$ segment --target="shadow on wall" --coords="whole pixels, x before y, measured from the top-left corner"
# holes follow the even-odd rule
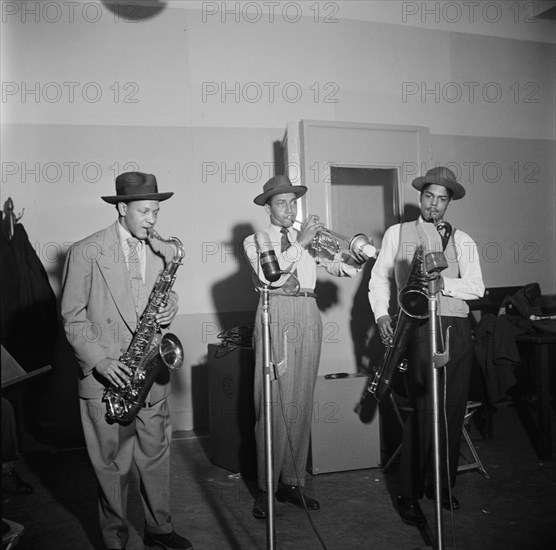
[[[207,338],[206,344],[220,344],[225,342],[228,338],[232,339],[240,336],[246,331],[240,330],[247,325],[253,325],[259,296],[255,290],[252,274],[252,269],[243,252],[243,240],[256,231],[251,224],[238,224],[232,227],[230,240],[221,243],[223,261],[233,261],[237,269],[232,275],[214,284],[212,288],[212,296],[214,311],[217,317],[217,327],[210,327],[210,338]],[[200,358],[197,364],[192,366],[191,375],[191,387],[193,418],[193,429],[199,431],[209,429],[211,411],[209,399],[208,354]]]
[[[111,0],[102,0],[102,4],[113,13],[116,20],[122,19],[132,22],[141,21],[155,17],[161,13],[167,6],[167,2],[159,0],[134,0],[131,2],[122,2]]]
[[[226,252],[226,258],[228,258],[228,252],[232,252],[237,271],[230,276],[214,284],[212,294],[214,309],[217,314],[221,331],[227,330],[245,322],[245,312],[249,312],[251,320],[247,322],[253,322],[259,296],[254,287],[253,276],[253,271],[243,252],[243,240],[256,231],[251,224],[237,224],[232,229],[231,240],[222,243],[222,250]],[[237,318],[233,312],[238,312]]]
[[[380,357],[384,351],[377,331],[373,328],[375,325],[375,319],[368,300],[368,286],[375,260],[367,260],[360,278],[360,284],[354,296],[351,312],[350,327],[352,337],[354,354],[358,373],[368,373],[370,365],[370,358],[375,357]]]

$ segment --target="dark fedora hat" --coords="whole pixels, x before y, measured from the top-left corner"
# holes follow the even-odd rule
[[[144,200],[151,200],[164,201],[172,196],[174,192],[159,193],[156,179],[154,175],[140,172],[126,172],[117,176],[115,181],[116,189],[116,195],[112,196],[101,196],[103,200],[111,204],[116,204],[120,202],[126,202]]]
[[[419,177],[413,180],[412,185],[415,188],[420,191],[427,184],[435,184],[443,186],[452,191],[453,193],[452,200],[458,200],[465,196],[465,189],[461,184],[457,182],[455,174],[448,168],[440,166],[431,169],[427,171],[425,177]]]
[[[307,192],[307,187],[298,185],[294,186],[286,175],[282,175],[272,177],[263,185],[263,193],[254,198],[254,203],[258,205],[265,205],[269,198],[275,195],[285,193],[292,193],[296,195],[296,198],[299,198]]]

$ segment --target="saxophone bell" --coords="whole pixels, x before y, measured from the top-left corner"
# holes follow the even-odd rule
[[[159,346],[158,352],[161,359],[167,368],[173,371],[179,370],[183,364],[184,360],[184,353],[182,345],[178,338],[173,333],[168,333],[163,336]]]

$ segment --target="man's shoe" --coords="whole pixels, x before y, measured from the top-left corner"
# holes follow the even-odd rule
[[[268,510],[267,493],[259,490],[253,506],[252,512],[253,516],[257,519],[266,519],[268,516]]]
[[[167,550],[193,550],[193,545],[189,540],[179,535],[174,530],[170,533],[162,534],[145,533],[144,538],[144,544],[151,547],[155,546]]]
[[[403,522],[409,525],[418,526],[422,526],[426,524],[426,518],[421,509],[417,500],[399,496],[397,498],[397,510]]]
[[[459,502],[455,496],[451,495],[447,488],[443,488],[441,491],[441,504],[444,509],[449,510],[456,510],[460,508]],[[428,488],[426,492],[426,496],[430,499],[434,499],[434,492],[432,489]]]
[[[320,505],[318,501],[307,496],[302,493],[301,487],[297,486],[280,484],[276,496],[277,500],[281,502],[289,502],[302,509],[306,508],[311,511],[320,510]]]

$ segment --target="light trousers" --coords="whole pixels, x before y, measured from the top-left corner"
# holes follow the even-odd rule
[[[271,295],[269,308],[270,318],[271,362],[278,365],[276,369],[278,376],[271,382],[273,467],[274,491],[279,481],[285,484],[304,486],[306,466],[313,411],[313,396],[319,364],[322,339],[322,324],[315,298]],[[255,429],[258,471],[258,485],[261,490],[266,490],[264,415],[264,390],[262,320],[262,308],[260,303],[257,312],[254,339],[256,361],[254,396],[256,420]]]
[[[124,548],[128,542],[129,530],[127,516],[128,485],[132,466],[136,465],[140,481],[140,493],[145,519],[145,530],[150,533],[170,533],[172,529],[169,507],[169,485],[171,426],[168,406],[166,398],[152,406],[144,407],[129,425],[123,426],[117,423],[108,424],[105,418],[106,406],[100,399],[81,399],[81,417],[88,453],[97,478],[98,486],[98,504],[100,525],[104,542],[107,548]]]

